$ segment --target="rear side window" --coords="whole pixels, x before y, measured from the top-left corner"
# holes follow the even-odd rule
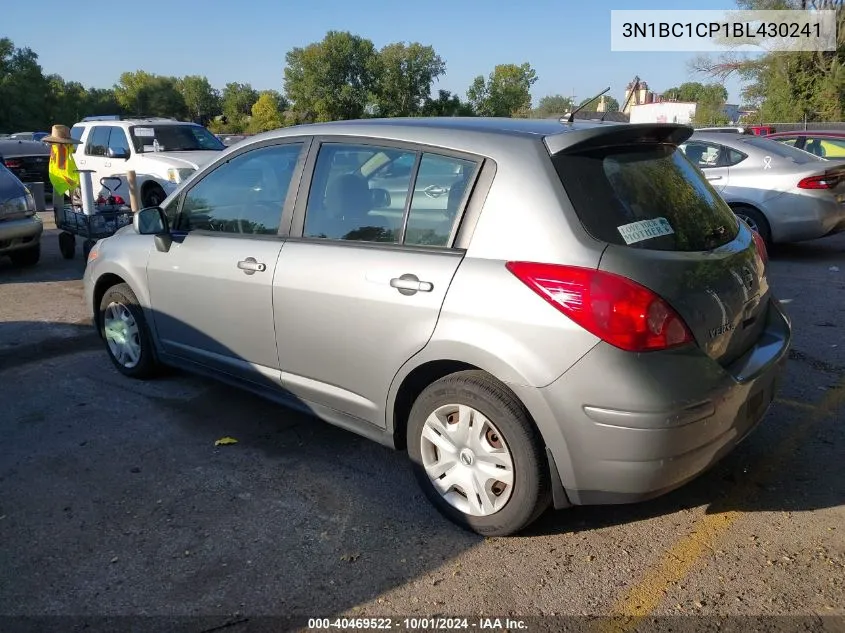
[[[824,160],[806,151],[795,148],[785,144],[776,142],[771,139],[759,137],[750,137],[741,141],[748,145],[750,145],[770,155],[776,156],[800,165],[818,162]]]
[[[733,212],[677,147],[668,145],[636,145],[620,147],[607,147],[574,153],[558,153],[553,159],[559,177],[585,229],[596,239],[613,244],[653,250],[674,251],[700,251],[713,249],[734,240],[738,232],[738,222]]]

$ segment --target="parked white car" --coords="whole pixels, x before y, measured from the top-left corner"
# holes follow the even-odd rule
[[[101,179],[116,176],[121,179],[105,183],[114,195],[121,196],[128,205],[130,199],[126,176],[127,171],[135,170],[142,207],[157,206],[183,181],[196,170],[216,157],[225,147],[221,141],[204,127],[194,123],[165,118],[122,118],[116,116],[88,117],[72,127],[71,134],[79,142],[73,155],[79,170],[93,170],[94,191],[107,195],[109,190],[101,186]]]

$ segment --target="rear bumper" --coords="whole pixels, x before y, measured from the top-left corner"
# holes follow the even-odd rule
[[[43,229],[43,224],[40,218],[36,215],[30,217],[10,220],[0,220],[0,255],[4,255],[15,251],[22,250],[33,247],[40,239]]]
[[[761,421],[773,399],[790,344],[792,325],[775,303],[769,313],[767,327],[755,346],[728,368],[723,368],[696,348],[636,356],[601,343],[553,384],[530,393],[526,388],[516,388],[540,426],[567,496],[555,499],[555,506],[636,502],[664,494],[695,478],[733,449]]]
[[[771,227],[773,242],[796,242],[820,238],[845,230],[845,204],[838,203],[829,193],[829,197],[790,195],[779,196],[768,203],[767,214]]]

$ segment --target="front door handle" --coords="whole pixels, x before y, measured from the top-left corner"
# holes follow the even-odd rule
[[[396,289],[402,294],[407,296],[412,295],[419,291],[424,292],[431,292],[433,289],[433,283],[425,281],[420,281],[416,275],[410,274],[404,274],[399,277],[390,279],[390,286]]]
[[[242,270],[248,275],[252,275],[256,272],[264,272],[266,269],[266,264],[258,262],[255,258],[248,257],[237,263],[237,267]]]
[[[707,180],[710,181],[721,180],[722,178],[722,176],[707,176]]]

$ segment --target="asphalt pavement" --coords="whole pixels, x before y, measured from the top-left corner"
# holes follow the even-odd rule
[[[580,508],[548,513],[523,536],[485,539],[460,530],[441,518],[418,491],[403,454],[220,384],[176,372],[158,381],[138,382],[121,377],[111,366],[82,306],[82,245],[73,261],[60,258],[50,213],[45,215],[44,256],[38,267],[21,271],[0,260],[0,616],[182,616],[187,630],[208,631],[217,626],[239,633],[259,616],[346,617],[392,616],[393,628],[417,628],[403,618],[434,615],[478,617],[526,618],[527,627],[561,628],[553,616],[573,616],[567,622],[600,630],[631,630],[646,617],[678,616],[674,623],[703,623],[710,616],[746,616],[759,625],[768,616],[786,631],[799,624],[807,630],[845,631],[845,235],[772,250],[770,281],[794,321],[794,347],[781,391],[760,428],[707,474],[665,497],[638,505]],[[238,439],[236,445],[214,446],[224,435]]]

